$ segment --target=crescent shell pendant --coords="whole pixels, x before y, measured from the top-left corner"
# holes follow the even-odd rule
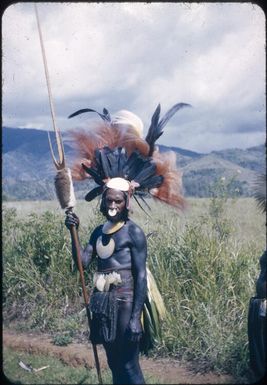
[[[108,244],[107,245],[103,245],[102,240],[102,236],[99,236],[96,243],[96,247],[97,255],[102,259],[106,259],[110,257],[113,253],[115,249],[115,243],[112,237],[110,240]]]

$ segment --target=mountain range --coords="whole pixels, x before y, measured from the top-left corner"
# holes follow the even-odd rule
[[[264,144],[258,146],[242,149],[236,148],[214,151],[204,154],[176,147],[171,147],[159,145],[159,150],[163,152],[172,150],[176,153],[177,165],[182,172],[184,196],[206,197],[211,196],[214,187],[218,181],[223,181],[227,187],[229,193],[244,196],[249,196],[253,194],[253,186],[258,174],[265,172],[266,149]],[[47,131],[32,129],[26,129],[2,127],[2,187],[3,199],[16,200],[30,200],[56,199],[53,182],[55,174],[55,168],[51,159]],[[88,190],[88,181],[73,184],[74,185],[77,198],[83,198]],[[74,151],[65,140],[65,133],[62,134],[67,164],[71,165],[74,155]],[[55,133],[51,133],[52,139]]]

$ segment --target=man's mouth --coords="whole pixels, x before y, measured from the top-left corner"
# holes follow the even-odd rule
[[[117,213],[117,209],[113,208],[115,209],[110,209],[108,210],[108,214],[110,217],[114,217]]]

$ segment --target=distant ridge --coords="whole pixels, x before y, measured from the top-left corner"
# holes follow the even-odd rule
[[[50,151],[49,147],[48,136],[48,132],[44,130],[34,129],[16,128],[2,127],[2,149],[4,154],[11,151],[15,151],[19,149],[23,149],[24,151],[28,151],[37,155],[40,154],[44,154]],[[54,132],[50,131],[52,142],[54,137]],[[65,144],[63,148],[69,149],[69,146]]]
[[[184,195],[189,196],[203,197],[210,196],[212,186],[221,178],[226,181],[233,181],[230,192],[235,191],[242,196],[249,196],[253,194],[253,185],[257,175],[265,170],[266,162],[266,153],[265,144],[244,149],[233,148],[219,151],[213,151],[207,154],[198,153],[193,151],[172,146],[159,145],[159,151],[164,152],[172,150],[176,153],[177,164],[183,176]],[[3,195],[4,199],[55,199],[53,180],[55,170],[51,160],[47,131],[36,129],[29,129],[2,127],[2,161]],[[78,198],[84,196],[88,189],[88,181],[80,183],[76,183],[75,188]],[[73,151],[69,145],[64,143],[66,158],[70,167],[73,156]],[[50,136],[54,139],[53,131]],[[63,141],[65,135],[63,131]]]
[[[161,145],[159,145],[159,147],[160,151],[164,152],[172,150],[171,151],[177,152],[182,155],[185,156],[187,156],[193,158],[198,158],[206,154],[195,152],[190,150],[184,149],[177,147]]]
[[[48,136],[47,131],[36,129],[15,128],[7,127],[3,127],[2,135],[3,151],[4,153],[15,150],[19,147],[23,146],[27,146],[32,147],[32,145],[37,145],[37,150],[42,152],[49,151]],[[181,155],[188,156],[192,158],[196,158],[203,155],[199,153],[177,147],[170,147],[163,145],[159,145],[160,151],[165,152],[171,150],[180,153]],[[55,134],[50,130],[51,138]],[[64,138],[64,131],[62,135]],[[65,149],[66,144],[64,144]],[[35,150],[33,147],[33,151]]]

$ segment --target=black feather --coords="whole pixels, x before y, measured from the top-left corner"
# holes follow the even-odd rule
[[[95,110],[87,108],[85,109],[83,109],[79,110],[68,116],[68,118],[71,118],[80,114],[88,112],[94,112],[98,114],[104,121],[111,121],[110,115],[107,109],[104,108],[103,110],[103,114],[100,113]]]
[[[144,213],[150,217],[151,219],[151,217],[142,206],[137,198],[137,196],[133,195],[134,198],[138,205],[141,209],[143,212],[144,210]]]
[[[105,148],[95,150],[95,157],[96,169],[98,174],[101,179],[104,179],[108,177],[112,178],[117,177],[124,177],[124,172],[123,170],[125,166],[127,159],[125,152],[122,152],[122,148],[117,148],[112,150],[108,147],[103,147]]]
[[[125,153],[122,153],[122,149],[120,148],[116,148],[116,149],[112,151],[113,150],[106,151],[106,156],[108,160],[110,167],[110,175],[109,175],[111,178],[116,177],[123,177],[123,167],[125,164],[127,159]]]
[[[151,163],[147,162],[144,166],[137,174],[134,178],[134,180],[140,184],[140,186],[144,186],[145,182],[155,175],[156,169],[156,165],[153,163]]]
[[[86,172],[90,175],[99,186],[99,187],[92,190],[86,195],[86,200],[90,201],[103,192],[104,184],[104,179],[109,178],[121,177],[130,181],[134,181],[140,185],[135,189],[134,197],[135,195],[141,196],[142,201],[146,203],[141,195],[145,190],[149,193],[149,189],[160,186],[162,183],[164,178],[160,175],[156,175],[156,166],[151,157],[145,157],[137,150],[132,152],[129,158],[127,156],[126,150],[120,147],[119,148],[111,149],[107,146],[103,148],[95,150],[94,163],[94,167],[88,167],[82,163],[82,166]],[[136,200],[139,206],[145,211],[137,198]],[[155,123],[159,118],[155,116]]]
[[[100,149],[97,148],[95,151],[95,161],[97,169],[101,169],[101,158]]]
[[[109,168],[109,175],[107,175],[111,178],[117,177],[119,176],[118,171],[118,158],[115,152],[111,152],[111,151],[105,153],[107,161]]]
[[[126,164],[127,160],[127,156],[125,152],[122,148],[119,148],[117,149],[118,153],[118,174],[120,177],[124,177],[124,175],[123,170]]]
[[[98,172],[98,173],[101,177],[101,179],[105,179],[107,175],[106,174],[103,168],[102,160],[102,156],[101,153],[102,149],[98,149],[98,147],[95,151],[95,158],[96,168]]]
[[[85,199],[86,201],[90,201],[92,200],[99,195],[102,194],[103,190],[103,186],[99,186],[95,188],[90,191],[86,194]]]
[[[150,189],[161,186],[162,182],[163,184],[164,177],[160,175],[155,175],[142,182],[142,188]]]
[[[103,115],[107,118],[105,119],[111,122],[111,118],[110,114],[106,108],[103,108]]]
[[[104,184],[102,176],[97,172],[99,171],[92,168],[89,168],[82,163],[82,166],[85,171],[90,175],[91,175],[94,180],[97,184],[102,185]]]
[[[131,180],[133,180],[135,176],[143,165],[143,161],[140,155],[137,151],[134,151],[127,160],[126,164],[123,167],[123,173],[125,178]]]
[[[161,107],[159,103],[151,119],[151,124],[148,131],[147,135],[145,139],[149,144],[155,142],[155,137],[157,137],[157,130],[160,113]]]
[[[133,151],[127,160],[125,167],[128,166],[126,167],[131,168],[136,162],[139,157],[140,153],[139,155],[139,152],[135,151]]]
[[[138,196],[140,195],[137,196],[140,197],[140,198],[142,201],[151,212],[151,208],[142,195]]]
[[[160,130],[160,132],[163,128],[175,113],[182,108],[187,107],[191,107],[191,105],[189,104],[183,103],[179,103],[175,105],[169,110],[167,112],[160,121],[158,125],[158,130]]]
[[[110,177],[111,175],[111,166],[108,158],[104,149],[102,149],[101,151],[100,149],[101,164],[103,172],[103,173],[105,176],[106,177]]]
[[[149,145],[150,147],[149,153],[148,156],[152,155],[154,151],[154,147],[155,143],[159,137],[163,134],[163,128],[175,113],[179,110],[184,107],[191,107],[191,105],[190,104],[182,103],[178,103],[171,108],[167,112],[159,122],[160,108],[160,103],[157,107],[152,117],[151,122],[147,135],[145,139]]]

